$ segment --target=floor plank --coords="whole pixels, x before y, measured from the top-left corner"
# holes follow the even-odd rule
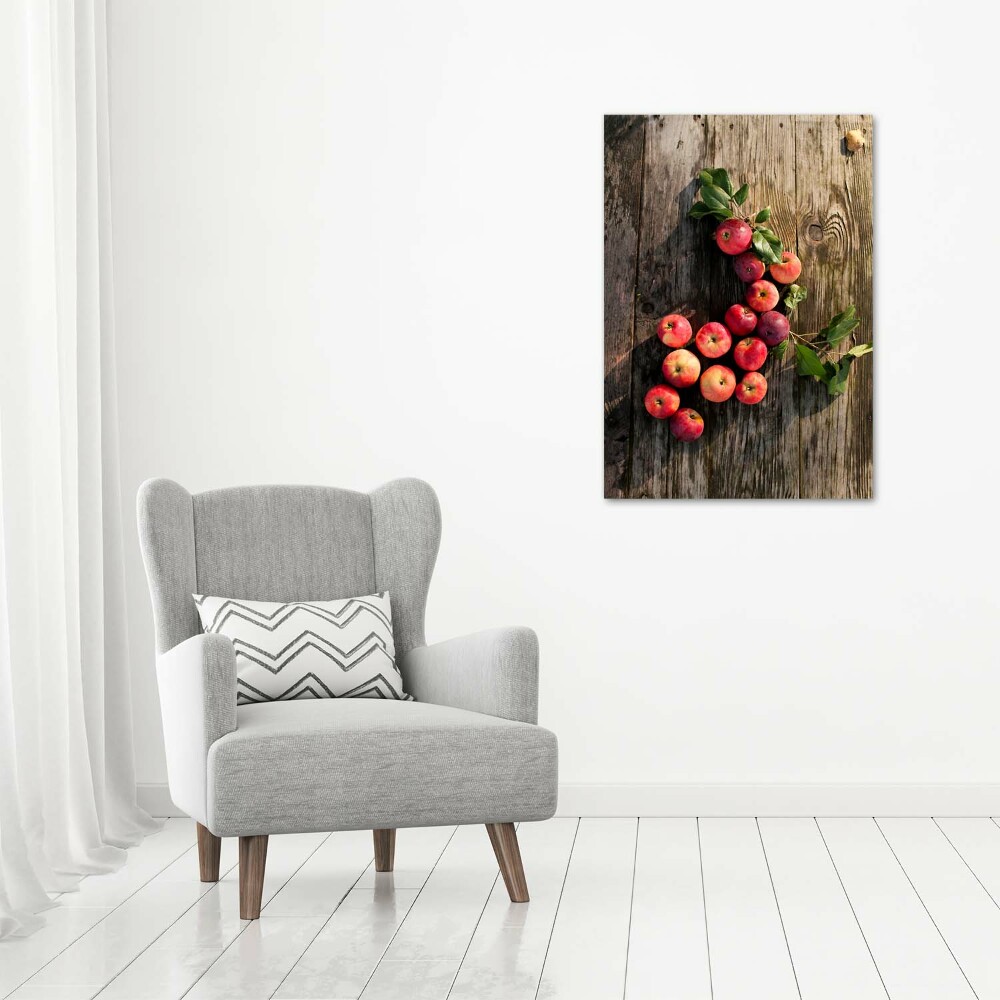
[[[328,916],[336,910],[341,901],[351,890],[374,859],[373,840],[371,830],[332,833],[322,845],[262,909],[269,916]]]
[[[715,1000],[798,1000],[799,994],[775,896],[757,825],[754,819],[702,819],[699,824],[702,853],[710,962]]]
[[[5,997],[29,979],[82,936],[103,920],[119,905],[190,849],[194,839],[194,822],[188,819],[167,819],[161,830],[149,836],[129,851],[127,863],[118,872],[83,879],[75,889],[56,895],[57,905],[44,913],[45,925],[29,937],[5,939],[0,954],[0,997]]]
[[[58,908],[45,912],[45,925],[30,936],[4,939],[0,944],[0,997],[6,997],[23,984],[28,982],[40,970],[112,912],[112,907],[81,908]]]
[[[275,994],[276,1000],[345,1000],[359,997],[420,891],[415,889],[395,889],[392,885],[381,884],[375,887],[359,887],[351,890],[292,969]]]
[[[885,1000],[888,995],[814,819],[762,819],[758,823],[801,995],[816,1000]]]
[[[636,819],[584,818],[580,822],[538,991],[539,1000],[586,997],[590,1000],[618,999],[622,996],[626,965],[637,827]]]
[[[399,889],[420,889],[423,885],[455,832],[456,827],[429,827],[397,830],[394,871],[390,873],[376,873],[373,865],[367,869],[358,881],[357,888],[372,888],[379,884]]]
[[[75,889],[61,894],[58,901],[60,906],[76,907],[117,906],[170,866],[190,849],[195,840],[195,824],[193,820],[182,818],[165,819],[163,829],[146,838],[135,847],[129,850],[127,863],[116,872],[100,876],[91,876],[83,879]]]
[[[480,826],[462,826],[455,832],[419,894],[362,994],[365,1000],[396,1000],[400,982],[405,982],[412,997],[446,997],[499,874],[486,830]]]
[[[936,821],[939,827],[974,873],[995,902],[1000,906],[1000,828],[993,820],[984,818],[943,818]]]
[[[819,825],[886,986],[891,1000],[927,1000],[940,997],[950,1000],[972,1000],[975,995],[872,819],[819,819]]]
[[[99,995],[100,1000],[175,1000],[204,976],[251,923],[239,920],[239,900],[236,838],[224,838],[222,848],[221,880],[216,884],[204,884],[208,891],[119,973]],[[265,906],[323,843],[326,834],[278,835],[270,838],[262,898]]]
[[[878,824],[901,865],[979,1000],[1000,1000],[1000,909],[932,819],[878,819]]]
[[[671,993],[686,1000],[712,1000],[698,829],[696,819],[643,819],[639,823],[625,993],[625,1000],[660,1000],[664,995],[665,980],[669,981]]]
[[[526,904],[511,904],[502,879],[497,880],[463,961],[448,1000],[534,1000],[560,900],[578,825],[575,819],[555,819],[544,823],[524,823],[518,827],[518,838],[531,901]]]
[[[325,920],[323,916],[301,917],[269,917],[262,914],[260,919],[250,922],[234,943],[186,995],[187,1000],[268,1000],[322,927]]]

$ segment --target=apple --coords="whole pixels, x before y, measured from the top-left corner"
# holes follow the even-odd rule
[[[773,310],[765,312],[760,316],[756,332],[768,347],[774,347],[786,340],[790,330],[788,318],[783,314]]]
[[[751,243],[753,232],[749,224],[743,220],[735,219],[727,219],[720,223],[715,232],[715,240],[719,248],[725,253],[731,255],[738,255],[747,250]]]
[[[657,325],[656,331],[659,338],[666,346],[673,348],[684,347],[692,338],[692,329],[690,323],[685,317],[677,314],[670,314],[660,319]]]
[[[657,419],[666,419],[672,416],[679,408],[680,398],[676,390],[670,386],[658,385],[650,389],[645,396],[645,407],[648,413]]]
[[[772,310],[777,306],[779,299],[779,293],[774,284],[765,280],[756,280],[747,288],[746,301],[753,310],[759,313]]]
[[[767,380],[760,372],[752,371],[744,375],[735,391],[736,398],[741,402],[748,405],[755,405],[763,399],[767,391]]]
[[[738,342],[734,348],[733,357],[736,364],[746,371],[755,371],[761,367],[767,359],[768,349],[764,341],[758,337],[748,337]]]
[[[753,251],[742,253],[733,260],[734,269],[737,275],[743,282],[748,283],[763,278],[765,271],[765,266],[763,262]]]
[[[772,277],[781,284],[789,284],[796,281],[801,274],[802,266],[800,259],[793,252],[785,251],[782,255],[782,262],[775,264],[771,264],[769,270]]]
[[[729,330],[736,336],[745,336],[753,331],[758,322],[756,313],[743,304],[734,304],[725,313],[725,323]]]
[[[663,363],[662,369],[665,380],[673,386],[679,388],[691,386],[697,381],[701,370],[700,362],[696,355],[687,350],[680,349],[673,351],[667,355]]]
[[[721,403],[730,398],[735,390],[736,384],[736,379],[732,369],[722,365],[713,365],[702,374],[700,380],[701,395],[708,401]]]
[[[722,356],[730,349],[732,341],[730,332],[723,324],[716,322],[709,322],[701,327],[695,337],[696,346],[703,356],[707,358],[717,358]]]
[[[682,408],[671,417],[669,427],[674,437],[682,441],[693,441],[700,437],[704,429],[704,421],[700,414],[692,408]]]

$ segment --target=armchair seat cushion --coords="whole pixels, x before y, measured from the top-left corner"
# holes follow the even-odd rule
[[[217,836],[227,836],[543,820],[555,814],[557,796],[557,742],[552,732],[537,726],[429,703],[344,698],[245,705],[237,709],[237,728],[212,744],[208,756],[208,828]]]

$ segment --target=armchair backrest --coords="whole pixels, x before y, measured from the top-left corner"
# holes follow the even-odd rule
[[[158,654],[202,631],[192,593],[277,602],[344,598],[389,591],[397,658],[425,642],[424,623],[426,600],[440,539],[440,507],[431,486],[417,479],[394,480],[368,494],[333,488],[306,486],[255,486],[220,489],[193,495],[168,478],[145,481],[138,492],[138,522],[141,548],[152,598]]]

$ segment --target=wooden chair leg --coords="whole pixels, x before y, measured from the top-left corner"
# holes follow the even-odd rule
[[[396,834],[396,829],[373,829],[375,860],[375,868],[377,872],[392,872],[394,864],[394,854]]]
[[[260,915],[268,838],[267,834],[257,836],[240,836],[239,841],[239,877],[240,899],[240,918],[244,920],[256,920]]]
[[[214,835],[202,824],[197,823],[197,836],[200,876],[201,882],[218,882],[219,878],[220,866],[221,838]]]
[[[487,829],[510,900],[516,903],[529,902],[529,897],[515,829],[513,823],[499,823],[497,824],[487,824]]]

